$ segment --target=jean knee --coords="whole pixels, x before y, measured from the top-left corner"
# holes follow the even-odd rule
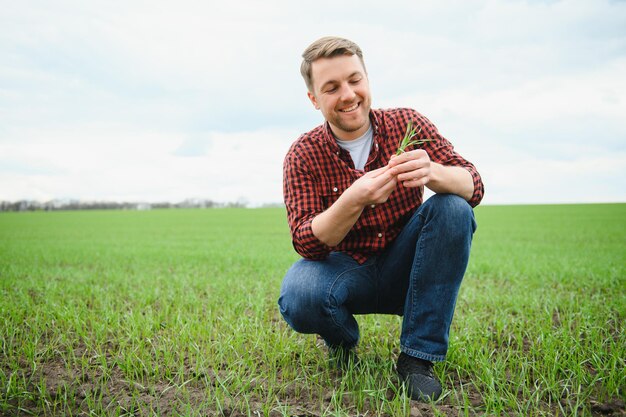
[[[324,297],[322,289],[301,275],[295,274],[290,271],[284,278],[278,303],[280,312],[285,320],[295,331],[303,333],[310,333],[315,331],[315,323],[323,312]]]
[[[473,210],[467,201],[458,195],[450,194],[435,194],[427,200],[425,204],[430,203],[437,212],[437,215],[442,217],[444,221],[443,224],[446,225],[451,232],[457,232],[463,235],[475,232],[476,226]]]

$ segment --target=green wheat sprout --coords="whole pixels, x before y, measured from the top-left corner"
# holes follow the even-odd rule
[[[405,152],[408,147],[415,145],[419,145],[432,140],[433,139],[412,139],[421,133],[421,126],[414,125],[414,122],[410,121],[407,125],[406,131],[404,136],[402,140],[400,141],[398,149],[396,152],[396,155],[400,155]]]

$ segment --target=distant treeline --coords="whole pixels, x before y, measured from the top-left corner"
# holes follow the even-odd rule
[[[5,201],[0,201],[0,211],[44,211],[67,210],[139,210],[162,209],[201,208],[243,208],[248,207],[248,202],[243,200],[235,202],[231,202],[223,203],[210,200],[196,199],[189,199],[178,203],[164,202],[151,203],[139,202],[121,202],[99,201],[61,200],[55,200],[44,202],[29,200],[22,200],[13,202]],[[263,207],[280,206],[280,204],[267,204]]]

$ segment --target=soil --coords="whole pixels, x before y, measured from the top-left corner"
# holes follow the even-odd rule
[[[121,370],[114,364],[111,372],[105,375],[100,372],[85,376],[76,370],[68,369],[62,360],[53,360],[44,364],[31,374],[25,372],[22,376],[34,382],[29,392],[34,393],[42,392],[39,381],[44,381],[47,401],[35,398],[21,402],[19,406],[15,399],[7,401],[11,409],[4,411],[0,407],[0,416],[55,415],[91,416],[87,398],[96,398],[99,405],[112,414],[122,414],[136,416],[165,416],[186,414],[187,409],[200,410],[203,415],[235,417],[247,415],[236,410],[231,402],[227,401],[218,408],[214,405],[208,406],[207,387],[217,385],[228,376],[226,370],[215,370],[205,374],[194,374],[189,366],[184,393],[176,385],[163,381],[146,386],[126,380]],[[410,417],[453,416],[463,415],[476,416],[485,414],[481,396],[468,381],[455,380],[451,396],[441,400],[435,407],[436,412],[430,404],[411,402]],[[300,391],[293,382],[277,393],[282,404],[289,405],[298,417],[320,416],[321,404],[330,404],[334,393],[331,389],[321,392],[319,396],[309,395],[305,401],[297,395]],[[605,402],[590,401],[590,409],[593,416],[614,417],[626,417],[626,406],[620,398]],[[264,404],[253,399],[249,404],[252,415],[263,415]],[[252,380],[250,390],[266,389],[266,382],[262,380]],[[468,399],[473,409],[461,410],[457,404],[462,404],[461,391]],[[55,409],[49,404],[62,403],[69,404],[72,410]],[[376,415],[376,411],[365,401],[365,415]],[[356,407],[346,398],[344,402],[347,410],[354,409],[357,416]],[[269,416],[276,417],[283,415],[278,411],[272,411]],[[391,399],[395,394],[390,389],[386,396]],[[342,375],[338,372],[335,376],[339,382]],[[10,369],[5,369],[5,374],[10,374]]]

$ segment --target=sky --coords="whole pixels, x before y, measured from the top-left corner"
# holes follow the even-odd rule
[[[188,199],[205,199],[220,202],[242,202],[252,206],[282,202],[282,161],[292,141],[323,122],[322,114],[310,104],[299,70],[303,49],[321,36],[334,35],[353,39],[363,50],[375,108],[412,107],[429,118],[462,156],[476,164],[485,184],[484,204],[528,204],[626,202],[626,1],[575,0],[567,1],[410,0],[293,2],[285,0],[243,1],[14,1],[0,1],[0,201],[74,199],[89,201],[179,202]]]

